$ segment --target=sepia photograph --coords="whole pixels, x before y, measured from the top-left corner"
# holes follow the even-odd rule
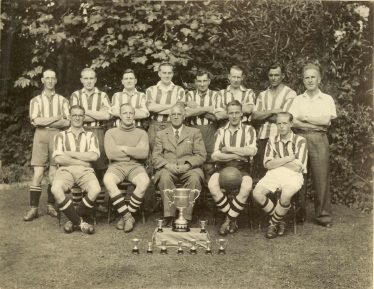
[[[373,289],[373,184],[374,132],[373,104],[374,96],[374,1],[276,0],[0,0],[0,289],[164,289],[322,289]]]

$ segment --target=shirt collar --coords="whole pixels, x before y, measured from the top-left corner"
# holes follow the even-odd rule
[[[45,92],[45,90],[42,91],[42,96],[44,96],[48,98],[51,97],[53,97],[56,93],[54,90],[53,92],[49,97]]]
[[[136,88],[134,88],[134,89],[131,93],[130,95],[129,92],[124,88],[122,92],[127,95],[129,96],[133,96],[134,95],[138,92]]]
[[[237,129],[235,130],[239,130],[243,129],[243,125],[241,120],[240,123]],[[224,131],[225,130],[229,129],[230,123],[229,121],[224,127]]]
[[[169,86],[166,87],[166,91],[171,91],[175,85],[172,81],[169,85]],[[165,90],[165,86],[161,84],[163,83],[160,81],[157,83],[157,87],[162,90]]]
[[[294,133],[291,131],[289,138],[285,140],[281,140],[280,135],[279,133],[275,138],[275,142],[279,143],[278,142],[288,143],[289,141],[293,142],[294,138]]]
[[[239,89],[244,92],[244,91],[248,90],[243,86],[241,85],[240,84]],[[226,90],[231,92],[231,85],[229,85]]]
[[[79,130],[79,134],[83,133],[87,133],[86,132],[83,127]],[[67,130],[67,133],[73,133],[74,134],[71,127],[70,126]]]
[[[96,87],[95,87],[93,92],[89,94],[84,87],[83,89],[82,87],[82,93],[87,94],[85,95],[89,96],[93,94],[98,93],[101,91]]]
[[[301,95],[305,98],[312,99],[318,98],[322,99],[323,98],[323,94],[318,88],[318,94],[314,95],[316,96],[310,97],[307,93],[307,91],[306,91]]]
[[[181,136],[181,133],[184,126],[182,125],[180,128],[176,129],[172,126],[171,127],[173,131],[174,134],[174,136],[177,129],[178,131],[179,136]]]
[[[198,92],[196,94],[202,97],[206,97],[204,96],[209,95],[209,88],[202,94],[199,90],[195,90]]]

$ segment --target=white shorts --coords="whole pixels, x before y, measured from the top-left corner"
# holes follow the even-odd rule
[[[293,171],[293,170],[283,167],[279,167],[271,170],[268,170],[266,174],[257,184],[257,186],[264,187],[272,192],[286,188],[290,191],[295,193],[300,190],[303,184],[303,177],[302,173]]]

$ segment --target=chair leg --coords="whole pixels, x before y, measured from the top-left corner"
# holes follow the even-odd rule
[[[107,210],[108,208],[107,223],[110,224],[111,220],[112,202],[111,204],[110,198],[109,200],[108,198]]]
[[[293,220],[294,234],[297,234],[297,229],[296,214],[296,201],[294,200],[292,201],[293,215]]]

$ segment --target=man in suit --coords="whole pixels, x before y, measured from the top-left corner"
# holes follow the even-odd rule
[[[201,192],[204,175],[201,167],[206,159],[206,151],[200,130],[195,128],[188,127],[183,125],[186,113],[183,104],[178,104],[171,108],[170,116],[171,126],[161,131],[157,132],[152,158],[153,164],[156,171],[154,178],[155,183],[160,190],[164,208],[164,214],[166,225],[170,225],[175,213],[175,207],[169,205],[169,199],[164,192],[165,189],[174,189],[176,183],[182,183],[184,188],[197,189]],[[186,220],[192,220],[192,206],[188,206],[184,211]]]

